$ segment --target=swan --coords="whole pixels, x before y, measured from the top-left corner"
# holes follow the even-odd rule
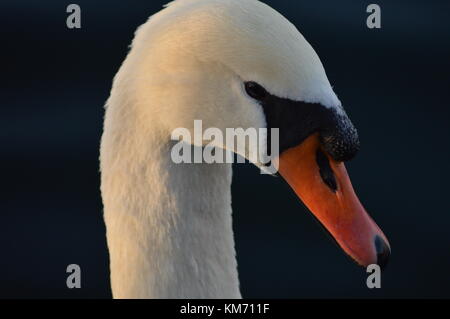
[[[384,234],[368,215],[355,195],[343,163],[355,155],[359,147],[358,135],[331,86],[318,56],[294,25],[271,7],[256,0],[174,0],[137,29],[130,51],[114,78],[110,95],[105,105],[104,125],[100,152],[101,190],[110,262],[111,285],[114,298],[241,298],[232,226],[231,191],[232,172],[231,164],[175,164],[170,157],[172,147],[171,132],[178,127],[192,130],[194,121],[200,119],[205,127],[226,128],[279,128],[279,156],[273,161],[279,166],[279,173],[333,237],[341,248],[360,265],[378,264],[384,267],[390,254],[390,245]],[[257,151],[247,148],[244,155]],[[256,166],[263,168],[263,163],[253,161]],[[264,143],[268,147],[269,135]]]

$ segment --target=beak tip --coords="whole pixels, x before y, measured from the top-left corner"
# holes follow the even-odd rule
[[[381,236],[377,235],[375,238],[374,242],[376,250],[377,256],[377,263],[380,267],[381,269],[385,269],[387,265],[390,255],[391,251],[389,246],[388,244]]]

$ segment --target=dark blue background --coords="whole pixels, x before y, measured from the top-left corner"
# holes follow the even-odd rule
[[[365,26],[367,1],[303,1],[279,0],[267,2],[293,22],[313,46],[321,58],[331,82],[360,133],[362,149],[356,159],[347,164],[356,190],[367,209],[389,237],[392,247],[391,262],[382,278],[382,290],[368,290],[365,284],[366,274],[330,242],[282,180],[260,175],[258,170],[250,165],[235,165],[233,188],[234,227],[243,297],[287,297],[291,298],[328,297],[422,297],[450,297],[450,269],[449,148],[450,125],[449,114],[449,17],[450,5],[449,1],[375,1],[382,7],[382,30],[370,30]],[[125,57],[135,29],[160,8],[165,1],[75,1],[82,7],[82,30],[69,30],[65,26],[67,1],[17,1],[3,0],[0,4],[1,43],[0,174],[0,297],[70,297],[110,298],[108,259],[99,187],[98,150],[102,127],[103,105],[108,96],[112,78]],[[78,263],[82,269],[82,289],[67,290],[65,269],[69,263]]]

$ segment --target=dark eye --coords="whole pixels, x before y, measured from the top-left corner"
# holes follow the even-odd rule
[[[253,98],[257,100],[261,100],[265,98],[267,95],[268,94],[266,90],[260,85],[255,82],[250,82],[245,82],[245,89],[248,95]]]

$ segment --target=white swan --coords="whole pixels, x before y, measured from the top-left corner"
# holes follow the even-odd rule
[[[192,129],[195,118],[203,120],[204,127],[231,128],[247,128],[280,127],[280,173],[346,252],[360,264],[386,263],[390,245],[380,230],[367,215],[354,194],[341,161],[351,158],[358,148],[357,134],[330,85],[318,56],[294,26],[273,9],[256,0],[176,0],[137,29],[129,54],[115,77],[110,97],[107,102],[101,146],[101,185],[110,261],[112,291],[115,298],[241,298],[240,294],[231,218],[231,164],[174,164],[170,157],[172,130],[179,127]]]

